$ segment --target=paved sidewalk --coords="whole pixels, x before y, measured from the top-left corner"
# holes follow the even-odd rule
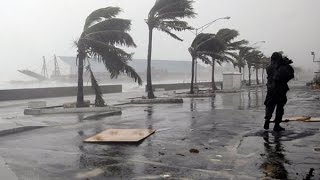
[[[5,162],[1,156],[0,157],[0,178],[4,180],[18,180],[17,176],[14,173]]]

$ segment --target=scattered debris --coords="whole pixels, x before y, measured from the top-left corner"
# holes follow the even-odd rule
[[[189,152],[191,153],[198,154],[199,152],[199,150],[195,149],[190,149]]]
[[[184,157],[186,155],[179,153],[178,153],[175,155],[182,156]]]
[[[210,161],[215,162],[221,162],[221,160],[219,159],[210,159]]]
[[[296,121],[307,122],[320,122],[320,117],[316,117],[304,116],[299,116],[295,117],[291,117],[283,118],[282,122]],[[269,121],[272,123],[274,123],[274,121]]]
[[[80,179],[86,178],[87,179],[96,177],[104,173],[104,171],[102,169],[98,168],[96,169],[94,169],[83,173],[79,173],[75,176]]]
[[[99,142],[138,142],[146,138],[155,132],[155,130],[153,129],[109,129],[100,133],[85,140],[84,142],[92,142],[90,143]]]
[[[296,117],[291,117],[285,118],[282,120],[296,121],[303,121],[311,119],[311,117],[309,116],[298,116]]]
[[[172,176],[168,174],[164,174],[166,175],[161,175],[162,178],[170,178]]]

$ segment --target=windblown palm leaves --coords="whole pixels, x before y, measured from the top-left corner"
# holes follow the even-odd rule
[[[149,30],[149,38],[147,70],[147,86],[148,98],[155,98],[153,92],[151,76],[151,62],[152,46],[152,42],[153,30],[156,29],[166,33],[175,39],[182,41],[183,40],[171,31],[182,31],[187,30],[193,28],[185,21],[180,20],[186,18],[193,18],[195,15],[192,5],[194,0],[156,0],[155,4],[150,11],[146,22],[148,26]]]
[[[230,29],[221,29],[215,34],[199,34],[195,39],[189,49],[189,51],[193,58],[200,58],[204,63],[212,65],[212,91],[216,90],[214,74],[215,70],[215,63],[218,63],[220,65],[224,62],[234,62],[237,56],[236,51],[248,42],[244,40],[236,41],[235,42],[235,38],[239,35],[238,31]],[[208,57],[211,57],[211,61],[208,61]]]
[[[264,56],[261,51],[257,50],[252,50],[252,52],[251,50],[247,56],[246,55],[246,60],[248,68],[249,78],[249,84],[248,84],[250,87],[251,83],[251,71],[252,67],[255,67],[257,72],[258,70],[260,65],[260,61]]]
[[[115,78],[122,73],[126,74],[140,84],[142,84],[142,80],[132,67],[127,64],[132,59],[132,54],[126,52],[118,47],[116,46],[137,47],[131,36],[128,33],[131,25],[131,21],[126,19],[115,18],[121,11],[121,9],[117,7],[107,7],[105,8],[99,9],[93,12],[87,17],[81,37],[76,44],[78,49],[77,62],[78,60],[78,85],[77,106],[79,107],[83,106],[83,69],[84,61],[89,58],[93,58],[102,63],[111,74],[111,78]],[[90,69],[92,84],[95,86],[99,86],[93,76],[93,72]]]

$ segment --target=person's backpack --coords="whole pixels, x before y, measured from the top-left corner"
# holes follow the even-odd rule
[[[284,83],[288,83],[290,80],[294,78],[294,70],[291,65],[287,64],[282,64],[284,65],[281,65],[277,68],[276,69],[274,73],[274,80],[278,82]]]

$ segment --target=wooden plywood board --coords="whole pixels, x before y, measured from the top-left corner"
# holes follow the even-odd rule
[[[298,116],[294,117],[291,117],[283,118],[283,121],[305,121],[311,119],[311,117],[305,116]]]
[[[306,122],[320,122],[320,117],[311,117],[310,119],[303,121]]]
[[[96,143],[103,142],[138,142],[146,138],[155,132],[155,130],[153,129],[108,129],[104,131],[83,141],[86,142]]]

